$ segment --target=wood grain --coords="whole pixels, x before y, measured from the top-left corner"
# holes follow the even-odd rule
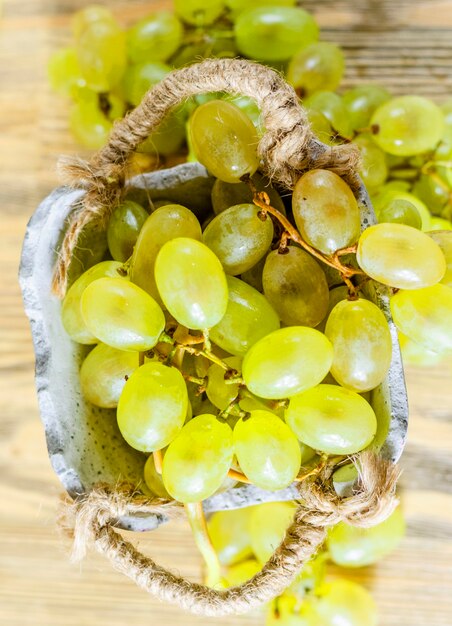
[[[45,64],[52,50],[68,41],[70,13],[88,4],[87,0],[4,0],[0,28],[0,210],[1,214],[0,399],[0,623],[10,626],[111,626],[161,624],[207,624],[209,620],[183,615],[179,610],[161,605],[111,569],[99,556],[93,554],[78,568],[69,564],[65,545],[55,531],[55,513],[61,488],[49,465],[37,409],[33,378],[33,354],[27,321],[24,316],[16,277],[24,228],[38,201],[57,184],[55,162],[60,153],[80,152],[67,132],[67,103],[51,95],[46,82]],[[383,626],[451,626],[452,617],[452,374],[449,367],[430,370],[409,370],[407,376],[411,408],[409,441],[403,461],[403,500],[408,522],[408,535],[397,552],[378,566],[349,573],[375,593]],[[452,96],[452,0],[325,0],[321,2],[308,0],[302,5],[315,13],[322,26],[324,38],[341,43],[348,57],[345,87],[364,81],[381,81],[395,93],[419,93],[441,100]],[[200,562],[185,523],[174,523],[149,535],[134,538],[141,548],[164,564],[192,578],[200,579]],[[171,5],[164,1],[115,0],[109,3],[122,23],[130,23],[151,10]],[[262,615],[216,620],[218,625],[263,623]]]

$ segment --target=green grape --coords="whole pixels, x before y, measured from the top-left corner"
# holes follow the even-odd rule
[[[220,262],[213,252],[201,242],[184,237],[179,237],[165,243],[159,252],[155,261],[155,279],[160,296],[171,315],[181,324],[188,328],[204,330],[210,328],[219,322],[225,314],[228,302],[228,288],[226,278]]]
[[[134,24],[127,32],[127,49],[128,55],[132,63],[137,63],[155,61],[164,61],[174,54],[179,47],[181,43],[183,35],[183,28],[177,17],[169,12],[163,11],[152,13]]]
[[[314,18],[306,11],[300,8],[281,6],[248,8],[239,15],[235,24],[235,34],[237,46],[242,55],[261,61],[286,61],[300,49],[318,40],[319,30]]]
[[[139,365],[136,353],[122,351],[100,343],[87,355],[80,369],[80,381],[82,392],[86,400],[97,406],[105,408],[113,408],[117,406],[123,388],[127,379]]]
[[[390,100],[377,108],[372,117],[371,124],[379,130],[373,137],[378,145],[386,152],[400,156],[408,156],[420,154],[434,149],[441,138],[444,130],[444,117],[439,107],[429,100],[419,96],[402,96]]]
[[[411,202],[402,198],[398,198],[396,197],[389,201],[378,213],[378,221],[384,223],[398,223],[407,225],[420,230],[422,227],[422,218],[416,206]]]
[[[209,368],[207,373],[208,379],[206,389],[207,396],[214,406],[221,410],[226,409],[237,396],[239,389],[239,384],[226,384],[225,379],[226,371],[220,366],[216,364],[212,364]],[[236,370],[240,375],[242,361],[241,357],[233,356],[223,360],[231,369]]]
[[[250,269],[267,253],[272,242],[274,232],[272,219],[268,218],[262,221],[259,216],[260,209],[253,204],[240,204],[227,209],[215,217],[206,228],[203,234],[203,243],[214,252],[221,262],[226,273],[232,275],[237,275]]]
[[[180,149],[184,142],[186,137],[186,121],[184,109],[180,108],[170,113],[150,136],[137,147],[137,152],[141,152],[164,156],[169,156],[175,153]]]
[[[275,6],[296,6],[296,0],[249,0],[245,3],[241,0],[225,0],[226,7],[231,10],[233,14],[233,18],[236,18],[239,14],[248,9],[259,7],[268,6],[274,7]]]
[[[377,422],[375,414],[368,402],[357,393],[336,385],[321,384],[291,398],[285,413],[286,422],[296,435],[302,442],[315,449],[328,454],[354,454],[367,447],[372,441],[375,435],[377,427]]]
[[[360,147],[361,159],[361,163],[360,174],[363,181],[368,189],[380,187],[385,182],[388,175],[388,170],[384,153],[375,143],[369,135],[360,135],[353,140]]]
[[[283,539],[286,531],[293,519],[296,508],[296,504],[292,502],[274,502],[262,504],[253,507],[250,516],[248,529],[251,537],[251,548],[256,557],[262,564],[267,562],[270,557]]]
[[[452,289],[442,284],[438,284],[421,289],[406,291],[401,290],[392,297],[390,303],[392,315],[398,330],[414,341],[431,351],[442,353],[452,350]]]
[[[424,233],[407,225],[395,223],[384,223],[369,227],[362,234],[359,240],[356,258],[360,266],[371,278],[389,286],[401,289],[417,289],[431,286],[441,280],[445,273],[446,265],[443,253],[437,244]]]
[[[209,0],[209,3],[204,0],[174,0],[174,8],[176,13],[181,19],[189,24],[200,26],[206,26],[212,24],[222,13],[224,9],[224,0]]]
[[[430,230],[431,215],[426,205],[413,194],[406,191],[405,184],[401,181],[393,181],[387,183],[380,188],[378,194],[372,198],[373,203],[376,214],[379,221],[384,221],[380,219],[380,212],[385,209],[388,204],[394,200],[404,200],[414,205],[420,215],[422,223],[422,231]]]
[[[318,139],[324,143],[329,145],[332,143],[332,139],[335,134],[329,120],[325,116],[324,114],[317,110],[313,109],[307,109],[307,113],[311,129]]]
[[[113,212],[108,225],[107,235],[109,249],[113,259],[123,262],[127,261],[132,254],[134,246],[135,245],[140,231],[144,223],[149,216],[142,206],[130,200],[126,200],[121,203]]]
[[[84,146],[91,149],[98,149],[104,146],[113,127],[112,123],[99,108],[97,101],[82,101],[74,104],[71,109],[69,119],[70,130],[78,142]]]
[[[138,450],[145,452],[151,452],[162,449],[172,442],[181,430],[187,414],[188,398],[186,385],[182,375],[176,368],[170,367],[157,362],[149,362],[138,368],[130,377],[125,385],[118,404],[117,415],[118,425],[122,435],[129,445]]]
[[[432,217],[431,220],[430,225],[433,231],[434,230],[452,230],[452,224],[449,220],[437,217]]]
[[[280,324],[278,316],[264,296],[244,282],[234,277],[226,276],[229,294],[226,312],[220,322],[211,328],[210,337],[216,344],[231,354],[243,357],[251,347],[259,340],[275,330],[279,329]]]
[[[289,63],[287,71],[287,79],[303,97],[317,91],[324,90],[334,91],[339,85],[343,76],[345,65],[344,56],[342,51],[337,45],[327,42],[318,42],[305,47],[292,57]]]
[[[267,299],[277,312],[283,323],[289,325],[317,326],[326,315],[329,297],[328,286],[325,275],[319,264],[306,251],[294,246],[288,246],[286,254],[280,254],[278,250],[274,250],[267,256],[262,276],[264,293]]]
[[[329,554],[334,563],[342,567],[364,567],[375,563],[393,551],[398,545],[405,534],[405,521],[400,506],[384,521],[371,528],[363,528],[353,527],[341,521],[329,531],[327,546]]]
[[[441,364],[445,359],[445,354],[432,351],[417,343],[399,331],[398,336],[403,362],[404,365],[408,365],[424,367],[431,367]]]
[[[336,304],[329,316],[325,330],[325,334],[333,345],[334,354],[331,373],[340,385],[347,388],[360,393],[371,390],[379,385],[386,377],[390,366],[392,354],[392,344],[390,331],[385,317],[378,307],[370,301],[360,298],[356,300],[344,300]]]
[[[253,484],[265,490],[274,491],[285,488],[293,482],[297,475],[301,464],[301,451],[296,437],[286,424],[271,412],[263,410],[255,410],[250,413],[249,417],[240,419],[235,426],[233,433],[234,445],[234,451],[242,471]]]
[[[192,115],[189,126],[189,134],[192,147],[197,158],[215,177],[230,183],[238,183],[243,176],[254,174],[260,164],[257,154],[258,135],[255,128],[249,117],[237,107],[231,103],[219,100],[214,100],[199,106]]]
[[[155,260],[161,248],[166,242],[179,237],[184,237],[201,240],[202,234],[199,222],[195,215],[186,207],[170,203],[156,209],[147,219],[142,227],[133,252],[130,267],[130,280],[149,293],[157,302],[162,303],[155,280],[154,273]]]
[[[213,211],[217,215],[229,208],[241,204],[251,204],[253,200],[253,193],[250,187],[245,182],[233,184],[225,182],[219,179],[216,179],[213,186],[211,195]],[[252,177],[252,182],[258,191],[263,191],[268,194],[270,200],[270,204],[284,215],[286,214],[284,204],[279,194],[270,184],[267,178],[256,172]]]
[[[263,280],[262,282],[263,269],[265,265],[266,260],[266,256],[265,256],[249,270],[241,274],[241,279],[259,292],[263,293]]]
[[[66,47],[54,52],[50,58],[48,64],[48,74],[51,86],[53,90],[66,96],[71,96],[74,90],[85,86],[85,80],[82,78],[77,56],[75,49],[71,47]]]
[[[81,36],[86,29],[91,27],[91,25],[97,22],[102,22],[108,24],[116,24],[115,19],[111,11],[104,6],[96,5],[90,5],[84,9],[75,13],[72,19],[72,28],[74,36],[77,39]]]
[[[323,320],[317,327],[318,330],[324,333],[327,321],[331,312],[337,304],[341,301],[348,299],[349,295],[348,288],[344,285],[342,285],[329,290],[328,306],[326,314]],[[337,382],[331,377],[332,380],[327,382],[335,383],[333,382]]]
[[[336,173],[327,170],[315,169],[307,172],[299,179],[295,186],[292,199],[292,205],[295,222],[301,234],[306,241],[325,254],[332,254],[338,249],[352,245],[358,240],[360,233],[360,211],[356,200],[350,188]]]
[[[251,539],[248,528],[248,523],[253,507],[246,507],[232,510],[227,510],[214,513],[208,521],[208,530],[211,541],[221,564],[228,567],[252,557],[251,544],[250,546]]]
[[[135,285],[120,278],[107,277],[98,279],[88,285],[83,292],[80,302],[80,307],[85,324],[91,333],[100,341],[119,350],[134,351],[145,351],[154,347],[157,343],[165,325],[165,317],[160,307],[151,296]]]
[[[164,486],[162,478],[160,474],[156,471],[155,466],[153,455],[151,454],[148,458],[145,464],[144,469],[144,480],[146,485],[152,493],[158,497],[170,500],[170,496]]]
[[[97,343],[97,339],[88,329],[83,319],[80,304],[82,295],[86,287],[92,282],[105,277],[119,277],[118,271],[121,267],[121,263],[114,261],[105,261],[95,265],[83,273],[71,286],[67,292],[62,304],[61,313],[62,322],[65,329],[73,341],[83,344],[93,344]]]
[[[342,466],[334,472],[332,477],[334,489],[338,495],[342,495],[345,491],[345,494],[353,485],[357,479],[359,474],[357,467],[354,463],[350,463]]]
[[[231,103],[236,106],[249,117],[260,137],[264,133],[263,121],[261,115],[261,111],[253,98],[241,95],[225,95],[223,99]]]
[[[292,594],[290,587],[282,596],[278,596],[269,606],[269,610],[266,617],[265,626],[328,626],[324,623],[319,623],[314,611],[312,597],[305,597],[301,603],[300,598]],[[342,626],[348,626],[347,623]]]
[[[276,399],[290,397],[318,384],[325,377],[331,366],[333,358],[333,349],[329,340],[320,332],[311,328],[300,326],[294,326],[277,330],[262,338],[250,348],[245,357],[242,367],[242,372],[245,383],[251,392],[263,398]]]
[[[446,262],[446,271],[443,277],[440,282],[448,286],[448,287],[452,287],[452,233],[445,231],[440,230],[427,233],[437,244],[441,249],[445,258]]]
[[[125,71],[122,82],[123,93],[126,100],[131,104],[136,106],[140,103],[143,97],[149,89],[164,79],[171,69],[168,65],[160,62],[143,62],[141,63],[129,65]]]
[[[224,581],[227,587],[232,587],[240,585],[250,579],[262,569],[259,562],[254,559],[250,559],[236,564],[228,568],[224,577]]]
[[[376,604],[369,592],[362,586],[349,580],[338,578],[329,583],[325,584],[320,591],[320,596],[316,602],[312,606],[315,616],[311,626],[316,626],[321,624],[321,626],[377,626],[378,619]]]
[[[282,420],[284,417],[284,406],[280,405],[276,402],[270,402],[256,396],[243,387],[240,392],[239,401],[239,408],[243,411],[249,412],[259,410],[269,411]],[[303,447],[302,452],[303,461],[305,456],[309,454]]]
[[[341,97],[332,91],[322,90],[314,93],[307,98],[303,103],[306,108],[316,110],[320,112],[327,118],[335,132],[342,137],[350,137],[352,133],[348,117],[347,111]]]
[[[369,127],[371,116],[378,107],[390,99],[390,93],[384,88],[375,84],[361,85],[343,93],[343,102],[347,110],[349,120],[352,130],[359,132]]]
[[[427,205],[431,213],[436,214],[440,214],[449,201],[450,193],[447,183],[442,182],[441,176],[439,181],[437,178],[427,174],[421,174],[413,186],[413,193],[423,202]]]
[[[233,448],[232,431],[229,425],[218,420],[214,415],[204,414],[196,417],[186,424],[178,436],[169,446],[163,461],[163,481],[166,488],[173,498],[181,502],[198,502],[207,498],[220,488],[231,466],[233,455]]]

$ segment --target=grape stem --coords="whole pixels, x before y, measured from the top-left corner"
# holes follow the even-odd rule
[[[211,587],[215,587],[221,583],[221,567],[216,553],[214,549],[209,535],[204,512],[202,507],[202,503],[185,503],[185,508],[195,542],[206,564],[206,584]]]
[[[309,470],[299,474],[294,478],[295,482],[301,482],[308,478],[308,477],[316,475],[322,471],[325,467],[328,461],[328,457],[325,455],[323,455],[320,460],[319,464],[315,466]],[[241,472],[232,468],[228,472],[228,476],[233,479],[247,484],[251,484],[251,481]]]
[[[163,459],[161,450],[157,450],[152,453],[153,457],[154,465],[156,471],[160,476],[162,473],[162,465]]]

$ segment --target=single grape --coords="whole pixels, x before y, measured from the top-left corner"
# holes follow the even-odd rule
[[[443,253],[437,244],[424,233],[412,227],[395,223],[387,223],[372,226],[366,229],[362,234],[358,242],[357,257],[358,264],[371,278],[389,286],[401,289],[417,289],[433,285],[441,280],[445,273],[446,263]]]
[[[233,449],[232,430],[228,424],[220,422],[214,415],[204,414],[196,417],[186,424],[178,436],[169,446],[163,461],[163,481],[166,488],[173,498],[181,502],[198,502],[211,496],[222,484],[231,466],[233,455]]]
[[[370,594],[365,588],[358,584],[349,580],[337,578],[331,582],[326,584],[321,588],[317,602],[313,603],[312,607],[315,615],[315,621],[312,622],[313,626],[318,624],[324,626],[377,626],[378,619],[377,612],[377,608],[374,600]]]
[[[222,565],[230,566],[243,561],[252,557],[251,544],[250,546],[251,539],[248,527],[249,520],[253,507],[247,507],[231,510],[227,510],[214,513],[208,521],[208,531],[214,548]]]
[[[222,13],[224,9],[224,0],[210,0],[207,2],[204,0],[174,0],[174,8],[177,16],[179,16],[183,21],[196,26],[206,26],[212,24]]]
[[[135,245],[140,231],[144,223],[148,217],[148,214],[142,206],[130,200],[126,200],[121,203],[113,212],[108,225],[107,235],[109,249],[113,259],[123,262],[127,261],[132,254]]]
[[[422,218],[416,206],[411,202],[402,198],[396,198],[388,201],[388,202],[378,213],[378,221],[384,223],[398,223],[407,225],[420,230],[422,227]]]
[[[323,90],[334,91],[339,85],[343,76],[345,65],[344,56],[342,51],[337,45],[327,42],[316,42],[302,49],[290,60],[287,71],[287,79],[303,97],[316,91]]]
[[[314,93],[307,98],[302,104],[309,109],[313,109],[323,114],[329,121],[336,134],[338,133],[341,137],[350,137],[352,133],[347,111],[341,97],[332,91],[322,90]]]
[[[292,205],[295,222],[301,234],[306,241],[325,254],[332,254],[338,249],[352,245],[358,240],[360,233],[360,211],[356,200],[350,188],[336,173],[327,170],[315,169],[307,172],[296,183],[293,194]]]
[[[226,278],[220,262],[213,252],[201,242],[183,237],[166,242],[160,250],[155,261],[155,279],[160,296],[171,315],[181,324],[188,328],[204,330],[216,325],[225,314],[228,302],[228,288]]]
[[[216,179],[212,188],[212,205],[214,213],[217,215],[229,208],[241,204],[251,204],[253,200],[253,193],[250,187],[245,183],[227,183],[219,179]],[[279,194],[270,184],[267,178],[256,172],[252,177],[252,181],[257,190],[265,192],[269,196],[270,204],[284,215],[286,214],[284,204]]]
[[[315,109],[306,109],[311,129],[318,139],[324,143],[328,145],[332,144],[335,133],[332,127],[330,122],[325,115],[321,112]]]
[[[48,64],[48,74],[51,86],[53,90],[66,96],[71,96],[75,89],[85,87],[86,83],[82,76],[77,56],[76,50],[71,47],[66,47],[55,51],[50,58]]]
[[[318,40],[319,30],[314,18],[306,11],[300,8],[280,6],[248,8],[239,15],[235,24],[235,34],[237,46],[242,55],[261,61],[286,61],[300,49]]]
[[[414,194],[407,191],[403,182],[401,181],[392,181],[383,185],[379,190],[377,194],[372,196],[372,201],[377,217],[381,221],[385,221],[380,218],[381,213],[387,206],[390,202],[402,200],[406,201],[414,205],[421,218],[422,226],[422,230],[426,231],[431,230],[430,226],[431,222],[431,215],[426,205],[418,198]]]
[[[257,559],[263,564],[268,560],[283,539],[286,531],[293,519],[296,508],[296,504],[292,502],[272,502],[258,505],[252,508],[248,527],[251,539],[251,547]]]
[[[373,84],[361,85],[343,93],[343,102],[347,111],[350,125],[353,130],[359,132],[369,127],[371,117],[375,110],[381,105],[386,102],[391,98],[390,94],[386,89],[379,85]]]
[[[250,579],[261,570],[260,564],[254,559],[249,559],[236,564],[231,567],[228,567],[227,571],[224,577],[224,581],[227,587],[232,587],[240,585]]]
[[[164,486],[161,474],[156,471],[154,459],[152,453],[148,458],[145,464],[144,469],[144,480],[146,484],[150,491],[158,497],[170,500],[170,496]]]
[[[450,190],[446,181],[443,181],[441,177],[438,178],[438,174],[434,177],[428,174],[421,174],[413,186],[413,193],[423,202],[427,205],[431,213],[436,214],[440,214],[449,201],[450,195]]]
[[[78,39],[83,32],[93,24],[97,22],[102,22],[108,24],[116,24],[115,19],[111,11],[106,7],[98,5],[91,5],[86,7],[86,8],[75,13],[72,19],[72,29],[75,39]]]
[[[317,326],[326,315],[329,297],[328,286],[325,275],[319,264],[305,251],[294,246],[288,246],[286,254],[280,254],[278,250],[274,250],[267,256],[262,277],[265,296],[277,312],[284,324],[289,325]]]
[[[390,100],[377,108],[372,117],[371,123],[377,130],[374,138],[377,143],[384,151],[394,155],[405,156],[417,155],[433,149],[440,140],[444,130],[444,116],[438,106],[426,98],[418,96],[402,96]]]
[[[171,69],[168,65],[160,62],[144,62],[130,65],[125,70],[122,82],[123,93],[126,100],[131,104],[136,106],[140,103],[143,97],[149,89],[164,79]]]
[[[447,355],[430,350],[419,344],[400,332],[399,331],[398,338],[400,347],[404,366],[409,365],[420,367],[431,367],[436,366],[442,363],[447,359]]]
[[[183,426],[187,412],[188,398],[186,385],[182,375],[176,368],[170,367],[157,362],[149,362],[138,368],[130,377],[125,385],[118,404],[117,415],[118,425],[122,435],[129,445],[138,450],[145,452],[150,452],[164,448],[173,441]]]
[[[132,63],[148,62],[153,61],[165,61],[177,50],[181,43],[183,35],[183,28],[176,16],[166,11],[161,11],[152,13],[135,23],[127,32],[127,49],[128,55]]]
[[[243,176],[254,174],[259,165],[257,153],[258,136],[255,128],[249,117],[233,104],[220,100],[216,100],[205,103],[197,108],[190,119],[189,130],[191,145],[198,160],[217,178],[230,183],[238,183]]]
[[[137,152],[143,152],[149,154],[164,156],[168,156],[175,153],[180,149],[184,142],[186,137],[186,117],[182,107],[171,112],[151,135],[137,147]]]
[[[290,397],[318,384],[325,377],[331,366],[333,358],[333,349],[329,340],[320,332],[311,328],[300,326],[294,326],[277,330],[262,338],[250,348],[245,357],[242,367],[242,372],[245,383],[251,392],[263,398],[276,399]]]
[[[356,392],[335,385],[322,384],[292,397],[285,412],[286,422],[300,440],[316,450],[329,454],[354,454],[368,446],[372,441],[375,435],[377,427],[377,422],[375,414],[371,406]]]
[[[80,302],[80,307],[85,324],[91,333],[100,341],[119,350],[134,351],[145,351],[154,347],[157,343],[165,325],[165,317],[160,307],[153,298],[143,290],[131,283],[120,278],[105,277],[90,283],[83,292]]]
[[[303,597],[303,602],[300,602],[300,596],[292,594],[290,586],[289,589],[285,591],[283,595],[279,596],[270,604],[265,623],[265,626],[320,626],[318,619],[314,612],[313,603],[313,599],[311,596]],[[327,626],[327,624],[322,622],[321,626]]]
[[[446,272],[440,282],[448,286],[448,287],[452,287],[452,233],[448,231],[442,231],[440,230],[427,233],[437,244],[441,249],[445,258],[447,267]]]
[[[226,409],[237,396],[239,389],[239,384],[228,384],[225,379],[226,370],[216,364],[212,364],[209,368],[207,373],[208,379],[206,388],[206,392],[209,399],[218,409],[222,410]],[[242,358],[235,356],[224,359],[224,361],[232,370],[236,370],[238,375],[241,373]]]
[[[378,188],[385,182],[388,175],[388,169],[384,152],[378,147],[370,136],[366,135],[360,135],[354,139],[354,143],[359,146],[361,155],[361,163],[360,174],[363,181],[368,189]]]
[[[98,149],[104,146],[113,127],[112,123],[100,109],[97,100],[80,101],[73,104],[70,112],[69,121],[70,130],[78,142],[84,146],[91,149]]]

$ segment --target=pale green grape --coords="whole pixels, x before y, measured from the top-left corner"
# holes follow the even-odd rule
[[[262,276],[264,293],[267,299],[277,312],[285,325],[292,325],[317,326],[326,315],[329,297],[328,286],[325,275],[319,264],[305,251],[294,246],[289,246],[286,254],[280,254],[278,250],[274,250],[267,256]]]
[[[118,271],[121,267],[121,263],[114,261],[105,261],[95,265],[82,274],[71,286],[67,292],[62,304],[61,315],[63,326],[73,341],[83,344],[92,344],[97,343],[97,338],[88,329],[83,319],[80,304],[81,297],[86,287],[95,280],[106,277],[119,277]]]
[[[248,560],[238,563],[228,568],[224,577],[224,581],[227,587],[232,587],[240,585],[250,579],[262,569],[259,562],[254,559],[248,559]]]
[[[231,103],[219,100],[214,100],[199,106],[192,115],[189,126],[189,134],[192,147],[197,158],[215,177],[230,183],[238,183],[243,176],[254,174],[259,165],[257,153],[258,136],[255,128],[249,117],[237,107]]]
[[[371,278],[389,286],[401,289],[417,289],[433,285],[441,280],[446,270],[446,263],[443,253],[437,244],[424,233],[407,225],[394,223],[372,225],[362,233],[358,243],[357,258],[359,265]]]
[[[138,355],[135,353],[122,351],[100,343],[87,355],[80,369],[80,381],[82,392],[86,400],[97,406],[108,408],[116,407],[125,384],[126,380],[138,366]]]
[[[212,188],[212,193],[211,197],[213,210],[216,215],[235,205],[252,203],[253,197],[253,193],[250,187],[245,183],[227,183],[217,178]],[[257,190],[266,192],[270,200],[270,204],[284,215],[286,214],[284,204],[279,194],[270,184],[267,178],[256,172],[252,177],[253,183]]]
[[[411,202],[402,198],[396,198],[388,201],[388,202],[378,213],[378,221],[384,223],[401,223],[418,229],[422,229],[422,219],[416,206]]]
[[[321,384],[291,398],[285,413],[286,422],[300,440],[316,450],[329,454],[355,454],[369,445],[375,436],[377,425],[375,413],[369,403],[356,392],[335,385]]]
[[[214,415],[204,414],[196,417],[186,424],[178,436],[169,446],[163,461],[163,481],[166,488],[173,498],[181,502],[198,502],[211,496],[222,484],[231,466],[233,455],[233,448],[232,431],[229,425],[218,420]]]
[[[233,13],[234,18],[245,10],[258,7],[269,6],[273,7],[276,6],[296,6],[296,0],[249,0],[245,3],[241,0],[225,0],[226,5]]]
[[[293,482],[297,475],[301,464],[301,451],[296,437],[286,424],[271,412],[263,410],[255,410],[250,413],[249,417],[240,419],[235,426],[233,433],[234,445],[234,451],[242,471],[253,484],[263,489],[273,491],[285,488]]]
[[[374,137],[378,145],[386,152],[400,156],[408,156],[420,154],[433,149],[440,140],[444,130],[444,116],[438,106],[426,98],[418,96],[402,96],[390,100],[377,108],[372,117],[371,124],[378,129]]]
[[[332,478],[335,491],[340,495],[349,490],[353,485],[358,477],[358,469],[354,463],[350,463],[340,467],[340,468],[334,471]]]
[[[340,385],[347,388],[360,393],[373,389],[385,379],[390,367],[392,352],[392,344],[390,331],[385,317],[378,307],[370,301],[360,298],[356,300],[344,300],[338,303],[330,313],[325,330],[325,334],[333,345],[334,353],[331,373]]]
[[[206,392],[209,399],[215,406],[221,410],[225,410],[237,396],[239,388],[239,384],[227,384],[225,381],[225,375],[227,372],[220,366],[216,364],[212,364],[209,368],[207,373],[208,379],[206,388]],[[242,358],[235,356],[224,359],[224,361],[231,369],[236,370],[237,374],[241,373]]]
[[[147,219],[142,227],[133,252],[130,268],[130,280],[146,291],[161,304],[161,300],[155,280],[154,273],[155,260],[161,248],[166,242],[179,237],[184,237],[201,240],[202,236],[201,227],[197,218],[190,210],[182,206],[170,203],[156,209]]]
[[[360,135],[353,140],[360,147],[361,159],[360,176],[368,189],[380,187],[385,182],[388,175],[388,169],[384,152],[378,147],[370,136],[366,135]]]
[[[155,261],[155,279],[160,296],[171,315],[181,324],[192,329],[206,329],[210,328],[219,322],[225,314],[228,302],[228,288],[226,278],[220,262],[213,252],[201,242],[183,237],[174,239],[165,243],[159,252]]]
[[[148,214],[142,206],[130,200],[126,200],[121,203],[113,212],[108,225],[107,233],[109,250],[113,258],[118,261],[125,262],[131,256],[140,231],[144,223],[148,217]]]
[[[330,122],[323,113],[315,109],[307,109],[307,113],[311,129],[318,139],[324,143],[329,145],[332,143],[335,133],[332,127]]]
[[[338,578],[329,583],[325,584],[320,591],[320,596],[317,602],[313,603],[312,607],[315,614],[313,625],[330,626],[377,626],[378,619],[376,604],[369,592],[362,586],[349,580]]]
[[[247,507],[231,510],[227,510],[214,513],[208,521],[208,527],[209,535],[215,550],[222,565],[230,566],[250,558],[252,554],[250,543],[251,539],[248,527],[249,520],[253,507]]]
[[[338,565],[344,567],[361,567],[370,565],[375,563],[393,551],[405,535],[405,521],[400,506],[383,522],[370,528],[360,528],[351,526],[343,522],[339,523],[329,531],[327,546],[331,559]]]
[[[413,193],[423,202],[428,206],[431,213],[436,214],[440,214],[449,201],[450,193],[447,182],[443,182],[440,176],[439,182],[437,178],[427,174],[421,174],[413,186]]]
[[[176,368],[170,367],[157,362],[149,362],[138,368],[131,376],[126,383],[118,403],[117,415],[118,425],[122,435],[129,445],[138,450],[145,452],[151,452],[165,447],[177,436],[183,425],[187,414],[188,398],[186,385],[182,375]]]
[[[112,123],[99,108],[98,102],[93,99],[88,101],[81,101],[74,104],[71,109],[69,119],[69,123],[70,129],[77,141],[87,148],[96,149],[100,148],[104,146],[113,127]]]
[[[98,5],[90,5],[84,9],[75,13],[72,19],[72,27],[73,33],[76,39],[88,28],[95,22],[101,22],[109,24],[116,24],[115,19],[111,11],[106,7]]]
[[[347,111],[341,97],[332,91],[322,90],[314,93],[306,99],[302,104],[309,109],[313,109],[322,113],[329,121],[334,131],[342,137],[348,137],[352,135]]]
[[[430,225],[433,231],[434,230],[452,230],[452,224],[449,220],[437,217],[432,217],[431,220]]]
[[[414,341],[399,331],[398,338],[404,365],[410,365],[424,367],[431,367],[442,363],[446,358],[444,353],[439,353],[428,349]]]
[[[209,0],[207,3],[206,0],[174,0],[174,8],[177,15],[184,21],[190,24],[198,26],[204,26],[212,24],[222,13],[224,9],[224,0]]]
[[[147,486],[153,494],[161,498],[170,500],[170,496],[164,486],[162,478],[160,474],[156,471],[154,459],[152,453],[148,458],[145,464],[144,469],[144,480]]]
[[[306,11],[300,8],[280,6],[248,8],[239,15],[235,25],[235,34],[237,46],[242,55],[261,61],[286,61],[300,49],[318,40],[319,30],[314,18]]]
[[[151,13],[134,24],[127,32],[127,50],[130,60],[134,63],[157,61],[164,61],[174,54],[181,43],[183,35],[183,28],[177,17],[169,12],[163,11]]]
[[[141,62],[143,63],[133,64],[128,66],[124,73],[122,84],[123,93],[126,100],[131,104],[136,106],[140,103],[143,97],[149,89],[164,79],[171,69],[168,65],[160,62]]]
[[[350,126],[355,131],[359,131],[368,127],[370,123],[371,116],[378,107],[390,99],[390,93],[384,88],[375,84],[361,85],[343,93],[343,102],[347,110]]]
[[[157,343],[165,325],[165,317],[160,307],[152,297],[139,287],[123,279],[106,277],[90,283],[85,289],[81,297],[80,306],[84,322],[91,333],[100,341],[112,347],[122,350],[132,351],[136,350],[143,351],[153,348]]]
[[[251,539],[251,547],[256,557],[261,563],[265,563],[270,557],[283,539],[286,531],[293,519],[296,508],[295,503],[289,502],[275,502],[262,504],[252,508],[248,527]]]
[[[443,277],[440,282],[448,286],[448,287],[452,287],[452,233],[448,231],[442,231],[440,230],[427,233],[437,244],[441,249],[445,258],[446,262],[446,271]]]
[[[263,293],[263,280],[262,282],[263,269],[265,265],[266,260],[266,256],[265,256],[249,270],[241,274],[241,279],[259,292]]]
[[[381,221],[385,221],[380,219],[380,212],[384,210],[389,203],[396,200],[402,200],[412,203],[417,210],[421,218],[422,224],[422,230],[426,231],[430,230],[431,216],[427,206],[418,198],[412,193],[406,192],[407,187],[403,181],[392,181],[385,184],[381,187],[376,195],[372,197],[373,204],[377,217]]]
[[[221,262],[226,273],[232,275],[237,275],[250,269],[267,253],[272,242],[274,232],[272,220],[268,217],[264,221],[259,218],[260,209],[253,204],[239,204],[223,211],[212,220],[206,228],[203,234],[203,241],[216,255]]]
[[[440,353],[452,351],[452,289],[441,283],[427,288],[407,291],[400,290],[392,297],[390,302],[392,315],[397,328],[408,337],[429,350]]]
[[[242,371],[243,377],[247,386],[251,392],[263,398],[276,399],[290,397],[318,384],[325,377],[331,366],[333,358],[333,349],[329,340],[320,332],[311,328],[300,326],[294,326],[277,330],[264,337],[254,344],[247,353],[243,362]]]
[[[84,87],[86,83],[82,77],[78,61],[76,50],[71,47],[66,47],[54,52],[50,58],[48,64],[48,75],[52,89],[66,96],[71,96],[75,88]]]
[[[327,254],[332,254],[338,249],[352,245],[358,240],[360,233],[360,214],[357,202],[350,188],[337,174],[326,170],[314,169],[304,174],[295,185],[292,201],[292,205],[295,222],[303,238],[314,247]]]
[[[326,42],[316,42],[302,49],[290,60],[287,71],[287,79],[303,97],[316,91],[323,90],[334,91],[339,85],[343,76],[345,65],[343,52],[339,47],[332,43]]]
[[[151,135],[137,147],[137,152],[142,152],[155,155],[168,156],[177,152],[184,142],[186,134],[186,121],[184,109],[180,108],[171,112]]]

